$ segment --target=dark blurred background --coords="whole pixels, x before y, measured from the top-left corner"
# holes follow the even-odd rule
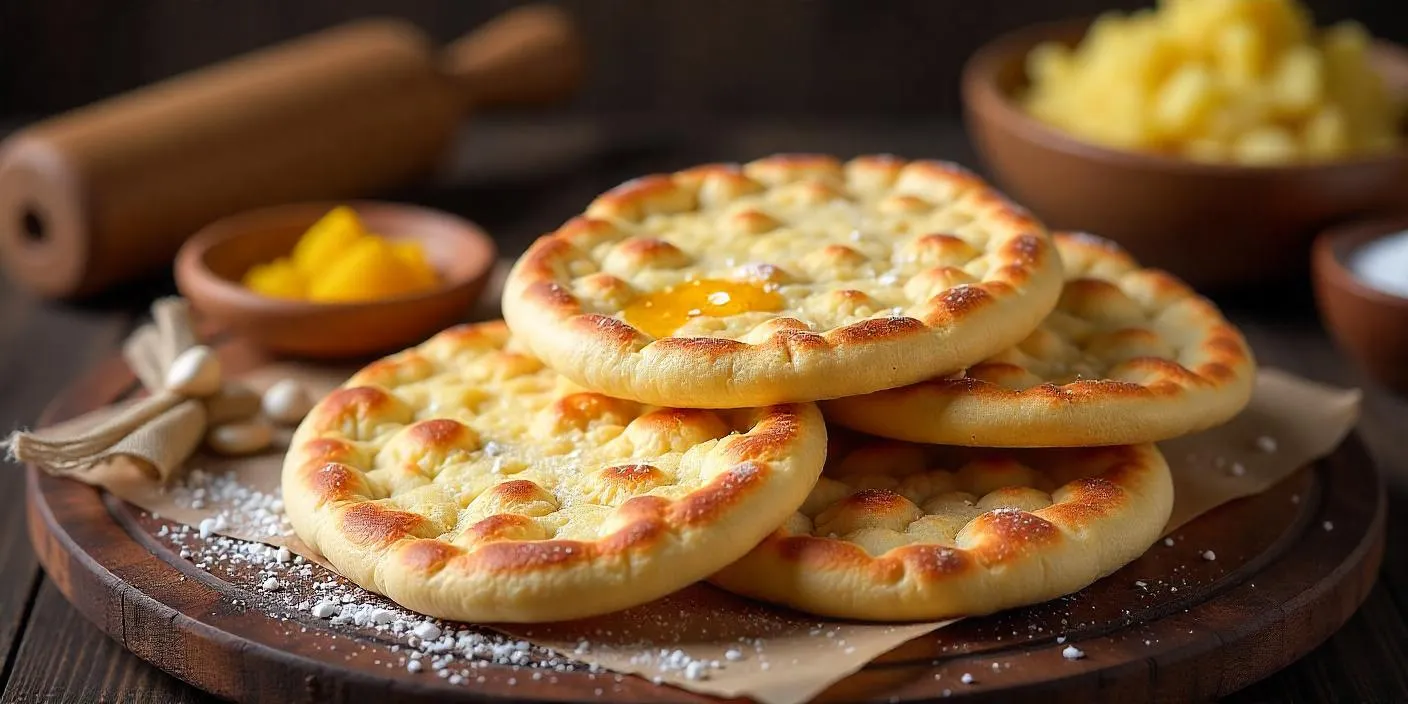
[[[591,113],[760,115],[833,117],[956,114],[957,76],[964,59],[982,42],[999,33],[1035,21],[1094,14],[1106,9],[1142,7],[1150,2],[1085,0],[707,0],[575,0],[560,3],[576,16],[590,45],[592,72],[572,110]],[[23,119],[69,108],[293,36],[358,17],[390,14],[411,20],[438,39],[447,40],[518,2],[508,0],[21,0],[0,0],[0,119]],[[1408,3],[1403,0],[1308,0],[1320,24],[1351,17],[1361,21],[1377,36],[1408,43]]]
[[[710,161],[744,160],[779,151],[824,151],[844,156],[870,152],[945,158],[984,170],[958,120],[960,67],[977,46],[1006,31],[1034,22],[1150,6],[1151,0],[563,0],[587,41],[589,71],[582,90],[570,105],[538,113],[482,115],[466,121],[439,179],[377,196],[447,209],[475,220],[496,237],[502,254],[511,256],[582,209],[597,193],[637,175]],[[509,0],[0,0],[0,135],[36,119],[285,39],[357,18],[388,15],[406,18],[444,42],[521,2]],[[188,688],[135,659],[70,610],[51,581],[42,580],[28,548],[5,549],[23,543],[22,475],[0,468],[0,603],[24,603],[9,622],[0,617],[0,672],[13,675],[0,701],[203,701]],[[112,353],[154,297],[175,291],[168,268],[77,306],[33,302],[0,276],[0,423],[28,423],[83,368]],[[1408,575],[1402,558],[1386,560],[1384,575],[1361,615],[1302,663],[1237,695],[1235,702],[1324,701],[1404,701],[1408,675],[1402,666]],[[1255,347],[1260,362],[1341,386],[1367,383],[1334,350],[1316,318],[1305,276],[1289,291],[1262,285],[1216,299]],[[1408,503],[1402,482],[1408,401],[1368,384],[1361,434],[1392,477],[1389,554],[1403,555],[1408,542]],[[1408,45],[1408,0],[1306,0],[1320,25],[1354,17],[1379,37]],[[5,643],[27,616],[23,635]]]

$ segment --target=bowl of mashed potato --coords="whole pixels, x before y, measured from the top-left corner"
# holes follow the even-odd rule
[[[1160,0],[1157,6],[1132,13],[1030,27],[998,39],[979,50],[964,69],[963,87],[967,125],[978,149],[999,183],[1054,228],[1089,230],[1118,240],[1142,259],[1171,270],[1197,285],[1219,287],[1258,284],[1306,272],[1309,238],[1325,225],[1364,213],[1408,209],[1408,133],[1404,129],[1408,95],[1408,49],[1374,39],[1364,27],[1351,22],[1321,27],[1295,0]]]

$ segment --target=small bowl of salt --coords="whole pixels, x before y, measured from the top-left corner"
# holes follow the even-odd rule
[[[1340,348],[1379,381],[1398,392],[1408,394],[1408,216],[1391,219],[1351,223],[1330,229],[1320,235],[1314,244],[1312,261],[1315,295],[1322,319]]]

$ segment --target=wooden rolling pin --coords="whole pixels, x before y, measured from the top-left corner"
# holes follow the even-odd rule
[[[445,152],[465,111],[496,105],[544,103],[567,95],[577,82],[581,63],[577,40],[566,17],[553,7],[531,6],[505,14],[438,52],[417,28],[396,20],[354,22],[184,75],[32,125],[0,144],[0,255],[11,279],[37,295],[60,298],[82,297],[169,265],[180,244],[200,227],[220,217],[246,209],[288,201],[349,198],[392,186],[428,172]]]

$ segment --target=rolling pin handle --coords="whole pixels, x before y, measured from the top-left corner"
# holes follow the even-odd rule
[[[571,20],[562,9],[550,5],[531,5],[507,12],[447,46],[442,53],[442,70],[452,78],[460,88],[460,93],[472,108],[491,106],[528,106],[558,102],[569,96],[579,82],[583,65],[581,42]]]

